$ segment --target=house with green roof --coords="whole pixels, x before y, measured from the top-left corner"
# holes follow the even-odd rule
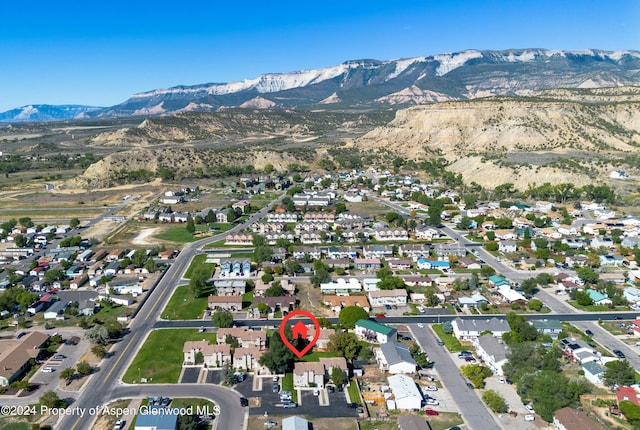
[[[608,296],[596,290],[590,289],[586,289],[585,291],[587,292],[589,296],[593,301],[594,305],[608,305],[612,304],[612,300],[608,298]]]
[[[489,277],[489,284],[497,288],[504,285],[510,286],[510,282],[507,279],[502,276],[498,275],[493,275]]]
[[[540,319],[531,321],[531,324],[535,327],[537,331],[543,335],[548,335],[554,340],[558,338],[559,333],[564,329],[560,321],[554,320],[544,319]]]
[[[381,344],[396,341],[397,337],[397,333],[396,329],[380,323],[366,319],[361,319],[355,323],[355,333],[360,339]]]

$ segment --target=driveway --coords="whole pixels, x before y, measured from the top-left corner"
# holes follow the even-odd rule
[[[516,386],[509,384],[499,382],[499,378],[497,376],[493,376],[486,379],[486,384],[485,388],[493,390],[497,392],[505,399],[510,411],[514,411],[518,413],[517,417],[512,417],[508,414],[504,414],[499,418],[501,422],[503,422],[508,429],[525,430],[536,430],[537,428],[534,422],[530,422],[524,421],[524,416],[528,414],[516,391]],[[536,420],[541,423],[541,418],[536,415]]]
[[[200,367],[186,367],[183,371],[181,379],[180,378],[180,383],[197,383],[201,369]]]

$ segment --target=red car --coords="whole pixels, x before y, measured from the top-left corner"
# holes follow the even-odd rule
[[[431,409],[425,409],[425,414],[429,416],[438,416],[439,414],[439,412],[435,410]]]

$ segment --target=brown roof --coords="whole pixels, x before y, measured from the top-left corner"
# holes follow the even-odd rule
[[[261,350],[257,347],[239,347],[234,350],[234,356],[235,358],[239,358],[245,356],[245,355],[249,355],[255,359],[259,359],[265,351]]]
[[[217,342],[223,342],[227,335],[247,341],[254,341],[259,339],[265,342],[267,335],[265,331],[255,330],[249,330],[245,328],[238,327],[234,328],[219,328],[217,332]]]
[[[204,356],[211,355],[219,352],[227,355],[231,355],[231,346],[226,344],[209,344],[207,341],[204,340],[200,341],[186,341],[183,348],[183,352],[189,352],[193,350],[200,350]]]
[[[316,374],[324,374],[325,368],[323,364],[319,362],[296,362],[294,365],[294,373],[299,375],[303,374],[308,371],[312,371]]]
[[[566,407],[554,412],[555,419],[561,423],[566,430],[602,430],[602,427],[598,425],[593,421],[583,412],[567,407]]]
[[[208,303],[227,303],[242,304],[242,296],[216,296],[210,295],[208,298]]]
[[[0,343],[0,376],[10,379],[16,372],[20,371],[25,364],[32,358],[36,358],[40,354],[40,349],[45,342],[49,339],[49,335],[41,332],[34,331],[30,332],[19,340],[4,341]]]

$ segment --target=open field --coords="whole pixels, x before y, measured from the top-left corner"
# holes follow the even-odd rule
[[[161,314],[164,319],[175,320],[196,319],[202,317],[204,311],[207,307],[207,303],[208,299],[207,295],[195,299],[188,285],[178,286],[167,305]]]
[[[441,324],[433,324],[432,327],[434,331],[438,336],[444,343],[446,347],[449,351],[462,351],[470,349],[462,345],[457,338],[456,338],[451,334],[445,334]]]
[[[191,275],[196,267],[203,266],[208,269],[208,273],[212,274],[216,264],[210,263],[205,263],[207,258],[207,254],[197,254],[193,259],[190,265],[184,274],[184,278],[190,279]]]
[[[185,341],[205,340],[215,344],[216,338],[216,333],[199,333],[194,329],[163,329],[152,331],[127,370],[122,379],[124,383],[133,383],[138,380],[138,368],[142,378],[147,378],[148,382],[157,384],[164,383],[177,383],[181,370],[184,356],[182,351]]]
[[[325,418],[317,419],[303,415],[303,417],[309,420],[313,425],[313,430],[353,430],[357,428],[356,419],[354,418]],[[260,415],[253,415],[249,417],[248,430],[265,430],[264,422],[267,420],[271,420],[278,423],[278,427],[274,427],[273,429],[281,429],[282,419],[280,416],[270,416],[266,418]],[[397,430],[397,426],[393,430]]]

